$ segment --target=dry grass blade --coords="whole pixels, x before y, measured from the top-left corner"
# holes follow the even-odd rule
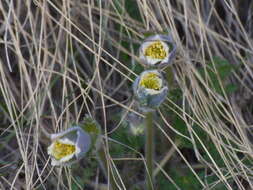
[[[27,0],[23,1],[3,0],[0,3],[0,167],[0,189],[90,189],[109,188],[107,179],[115,179],[118,189],[144,189],[145,165],[143,136],[134,136],[129,129],[128,113],[141,120],[145,114],[141,112],[132,97],[132,84],[143,69],[139,64],[138,49],[148,32],[170,33],[177,46],[177,57],[171,67],[174,75],[174,83],[166,100],[155,114],[156,151],[154,162],[156,168],[153,172],[155,177],[154,189],[165,190],[169,185],[173,189],[233,189],[246,190],[253,189],[252,167],[253,119],[253,78],[252,63],[253,59],[252,18],[253,2],[249,0],[219,1],[211,0],[201,1],[197,0],[165,1],[144,0],[140,1],[126,0],[111,1],[107,0],[60,0]],[[105,176],[92,155],[69,167],[52,168],[47,152],[48,140],[44,135],[43,130],[52,133],[66,129],[74,123],[81,122],[86,114],[96,119],[102,126],[108,170],[113,176]]]

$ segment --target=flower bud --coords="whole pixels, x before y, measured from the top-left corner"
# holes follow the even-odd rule
[[[86,115],[83,122],[82,126],[83,130],[87,132],[90,135],[91,139],[91,146],[94,151],[96,151],[100,148],[101,142],[101,127],[97,121],[87,115]]]
[[[175,57],[176,51],[176,46],[172,39],[173,38],[169,35],[162,35],[156,34],[145,39],[141,46],[139,50],[139,55],[140,61],[144,66],[153,67],[157,67],[161,68],[167,65],[172,63],[173,58]]]
[[[143,135],[144,133],[145,126],[144,123],[144,118],[139,115],[137,115],[137,114],[133,112],[129,112],[126,116],[125,120],[126,120],[130,128],[131,133],[135,136]],[[136,103],[138,104],[137,101]],[[139,109],[138,111],[140,111]]]
[[[136,79],[134,83],[133,88],[134,94],[139,103],[141,108],[144,109],[141,111],[151,111],[156,108],[164,101],[167,96],[168,90],[168,88],[164,79],[161,73],[157,70],[147,70],[143,72]]]

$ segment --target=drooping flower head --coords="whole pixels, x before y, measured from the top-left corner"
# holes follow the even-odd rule
[[[140,61],[144,66],[151,67],[158,67],[160,68],[172,63],[173,58],[175,57],[176,51],[176,46],[171,36],[167,35],[162,35],[158,34],[149,37],[145,39],[141,46],[139,50],[139,55]]]
[[[147,70],[143,72],[136,78],[133,87],[134,94],[139,103],[141,108],[148,109],[152,109],[156,108],[163,102],[166,97],[168,92],[168,88],[164,79],[161,73],[157,70]]]

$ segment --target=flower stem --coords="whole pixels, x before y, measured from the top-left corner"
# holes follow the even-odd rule
[[[108,180],[108,183],[110,183],[110,190],[117,190],[117,187],[116,182],[113,176],[113,172],[111,170],[109,165],[108,167],[108,162],[105,150],[102,145],[97,151],[97,158],[100,164],[103,171],[104,175]]]
[[[154,147],[154,143],[153,145],[154,139],[153,122],[153,114],[152,112],[148,112],[147,114],[146,112],[146,118],[145,122],[146,126],[146,141],[145,154],[147,166],[147,170],[146,179],[147,190],[153,190],[153,165]]]

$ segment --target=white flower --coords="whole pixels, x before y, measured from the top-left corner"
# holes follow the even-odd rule
[[[74,162],[82,158],[89,150],[91,146],[91,136],[78,126],[74,126],[60,133],[52,134],[50,135],[52,142],[50,146],[48,148],[48,154],[50,155],[52,162],[50,163],[54,166],[63,165],[69,165]]]
[[[176,46],[171,37],[172,36],[166,35],[158,35],[158,34],[149,37],[145,39],[141,46],[139,50],[139,56],[141,63],[145,66],[152,66],[163,67],[171,63],[173,59],[175,56],[176,50]]]
[[[163,78],[162,74],[157,70],[147,70],[143,72],[136,79],[133,86],[134,94],[140,105],[142,107],[146,109],[148,108],[152,109],[158,107],[164,100],[167,96],[168,90],[166,83]]]

